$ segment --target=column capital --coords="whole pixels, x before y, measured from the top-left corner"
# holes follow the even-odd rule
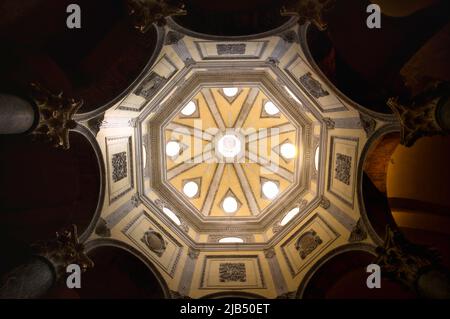
[[[197,249],[189,248],[188,250],[188,254],[189,258],[193,259],[197,259],[199,257],[200,251]]]
[[[70,149],[69,138],[69,130],[74,128],[78,125],[73,119],[74,114],[79,110],[83,103],[72,98],[68,98],[64,97],[62,92],[58,94],[54,94],[39,84],[31,83],[33,94],[32,95],[38,109],[39,115],[39,121],[37,126],[31,134],[38,137],[48,140],[56,147],[60,147],[64,149]]]
[[[275,257],[276,253],[274,249],[275,248],[271,248],[264,250],[264,254],[267,259],[271,259],[271,258]]]
[[[325,209],[328,209],[331,205],[331,204],[330,200],[323,195],[322,195],[320,199],[320,206]]]
[[[384,246],[376,248],[377,258],[374,263],[379,265],[384,273],[388,275],[389,277],[402,283],[415,290],[419,278],[425,270],[439,266],[439,257],[437,252],[426,247],[414,244],[406,240],[400,232],[396,230],[392,230],[390,226],[387,226]]]
[[[135,28],[142,33],[146,33],[151,28],[154,23],[159,26],[164,26],[166,23],[166,17],[180,15],[186,15],[185,5],[180,1],[175,2],[177,3],[170,3],[165,0],[128,0],[129,13],[135,20]]]
[[[401,127],[401,139],[400,143],[405,146],[410,147],[421,137],[437,135],[442,135],[448,132],[450,124],[446,123],[449,119],[442,119],[440,115],[447,113],[442,110],[450,108],[448,92],[450,85],[448,82],[435,81],[428,86],[424,91],[408,101],[400,101],[400,97],[391,97],[386,103],[392,110],[399,120]]]
[[[58,280],[65,277],[67,266],[71,264],[78,264],[83,272],[94,266],[93,262],[87,255],[84,250],[84,244],[79,242],[76,225],[72,225],[71,227],[56,233],[56,238],[48,241],[39,242],[32,246],[35,252],[35,255],[46,259],[53,265]]]
[[[336,0],[325,0],[321,1],[311,0],[297,0],[285,5],[281,10],[281,15],[286,16],[299,16],[299,24],[302,25],[306,23],[306,22],[310,22],[316,26],[320,31],[325,31],[327,28],[327,23],[324,17],[324,13],[332,8],[336,2]]]

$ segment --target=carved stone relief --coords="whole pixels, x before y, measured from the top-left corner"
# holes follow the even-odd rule
[[[363,222],[361,218],[360,218],[352,230],[348,240],[350,242],[356,242],[364,240],[367,238],[367,233],[363,224]]]
[[[351,168],[351,164],[352,160],[351,156],[345,155],[340,153],[336,153],[335,178],[343,183],[350,186]]]
[[[138,194],[134,194],[131,198],[131,202],[134,207],[138,207],[142,202],[141,199],[140,199]]]
[[[324,196],[322,196],[320,200],[320,206],[325,209],[328,209],[329,208],[331,204],[329,199],[328,199]]]
[[[244,43],[240,43],[238,44],[217,44],[216,46],[218,55],[240,55],[245,54],[246,48],[246,44]]]
[[[306,89],[309,93],[317,99],[323,97],[328,96],[329,92],[323,89],[323,88],[320,82],[313,78],[311,73],[309,72],[299,78],[300,82]]]
[[[121,152],[112,155],[112,178],[114,183],[115,183],[127,177],[127,156],[126,152]]]
[[[304,259],[310,254],[322,243],[322,239],[318,236],[314,230],[311,230],[301,235],[297,241],[295,246],[299,253],[301,258]]]
[[[221,263],[219,268],[220,282],[246,282],[246,270],[245,263]]]
[[[166,81],[168,80],[154,72],[151,72],[150,74],[138,88],[135,92],[135,94],[144,98],[148,100],[150,100],[162,86],[166,83]]]
[[[161,257],[166,249],[166,243],[162,235],[159,233],[151,229],[149,229],[149,230],[145,232],[141,240],[148,248],[160,257]]]

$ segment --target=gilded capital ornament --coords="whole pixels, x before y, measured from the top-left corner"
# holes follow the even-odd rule
[[[331,203],[329,199],[322,195],[320,199],[320,205],[322,208],[327,209],[331,206]]]
[[[439,263],[439,256],[435,251],[426,247],[414,244],[407,241],[399,231],[393,230],[388,226],[387,226],[384,246],[376,248],[377,258],[374,263],[379,265],[381,268],[383,273],[395,280],[399,281],[412,289],[416,288],[417,281],[424,270],[437,266]]]
[[[129,13],[135,20],[135,28],[142,33],[147,33],[154,23],[159,26],[164,26],[166,23],[166,17],[171,16],[186,15],[185,6],[182,2],[178,1],[156,0],[128,0]]]
[[[327,29],[327,23],[324,17],[324,13],[330,9],[336,2],[335,0],[324,0],[320,1],[314,0],[294,0],[282,7],[281,11],[281,15],[286,16],[298,16],[300,25],[310,22],[314,24],[321,32]]]
[[[267,259],[271,259],[271,258],[275,257],[276,254],[274,249],[273,248],[269,248],[269,249],[264,250],[264,254]]]
[[[199,257],[200,251],[196,249],[190,248],[188,250],[188,254],[189,258],[193,259],[197,259]]]
[[[139,206],[142,202],[142,200],[140,198],[138,193],[134,194],[131,198],[131,202],[134,207],[139,207]]]
[[[278,220],[273,224],[272,228],[272,232],[275,234],[280,231],[282,231],[280,230],[284,227],[280,225],[281,221],[282,220]]]
[[[335,128],[335,121],[332,119],[328,117],[327,118],[323,118],[323,120],[328,130],[329,128],[330,130]]]
[[[76,225],[73,225],[68,228],[56,233],[56,238],[52,240],[37,243],[32,247],[35,252],[35,255],[45,258],[54,266],[56,274],[58,280],[64,278],[66,274],[66,269],[68,265],[75,264],[79,266],[83,272],[94,266],[93,262],[87,255],[84,250],[85,249],[84,244],[79,242]]]
[[[373,118],[368,115],[364,114],[365,113],[360,113],[359,118],[360,116],[360,120],[361,126],[364,130],[365,131],[367,136],[369,136],[375,131],[377,123]]]
[[[409,101],[401,103],[399,97],[393,97],[388,100],[387,104],[398,118],[401,125],[401,144],[408,147],[412,146],[420,137],[438,135],[442,135],[448,133],[448,129],[442,121],[440,121],[439,115],[444,108],[449,108],[449,97],[448,95],[450,84],[441,82],[433,82],[426,90]]]
[[[58,94],[55,94],[46,89],[39,84],[33,83],[31,85],[33,93],[32,94],[34,100],[37,106],[39,114],[39,121],[37,126],[31,134],[36,137],[49,141],[52,145],[59,148],[68,149],[70,148],[69,137],[69,130],[74,128],[78,125],[73,119],[74,114],[79,110],[83,103],[72,98],[65,98],[62,92]]]
[[[360,217],[351,231],[350,235],[348,239],[349,242],[357,242],[365,240],[367,237],[367,232],[365,229],[365,227],[361,218]]]

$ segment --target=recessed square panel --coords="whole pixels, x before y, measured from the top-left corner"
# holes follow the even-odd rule
[[[353,207],[354,203],[354,199],[356,175],[356,171],[358,148],[358,139],[356,138],[333,136],[331,138],[330,162],[329,173],[328,190],[348,205]]]
[[[205,257],[203,266],[200,287],[198,288],[209,289],[258,289],[265,288],[264,279],[258,255],[212,255]]]
[[[131,136],[125,136],[123,137],[112,137],[106,139],[106,149],[108,169],[109,184],[108,182],[109,189],[110,203],[115,201],[130,191],[134,186],[134,180],[132,166]]]
[[[284,257],[293,277],[297,275],[322,252],[329,246],[339,237],[339,233],[334,230],[320,215],[316,214],[296,232],[281,245],[281,249]]]

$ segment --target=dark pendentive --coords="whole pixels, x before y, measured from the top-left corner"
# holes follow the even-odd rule
[[[247,0],[243,1],[239,0],[215,1],[203,0],[191,0],[186,2],[186,7],[188,14],[184,16],[175,17],[174,20],[183,26],[194,31],[210,35],[227,36],[240,36],[261,33],[276,28],[289,20],[289,17],[282,17],[279,12],[284,1],[270,0]]]
[[[4,137],[0,140],[0,200],[0,235],[5,246],[6,256],[10,254],[14,264],[16,259],[21,259],[20,247],[25,247],[37,241],[50,239],[55,237],[55,232],[71,224],[76,224],[80,234],[87,228],[94,215],[98,202],[100,183],[100,173],[96,156],[90,143],[80,134],[74,132],[70,134],[71,148],[67,151],[55,148],[47,144],[33,141],[28,136]],[[2,262],[0,267],[7,268],[13,266]],[[1,260],[10,260],[6,257]]]
[[[400,74],[401,70],[421,47],[445,26],[450,21],[447,13],[450,9],[448,1],[439,1],[435,4],[404,17],[393,17],[382,15],[382,27],[378,29],[368,29],[365,23],[368,15],[366,11],[369,1],[353,0],[349,1],[338,1],[331,11],[327,14],[328,27],[326,31],[319,31],[313,24],[309,27],[307,39],[313,58],[322,71],[333,84],[347,96],[361,105],[374,111],[385,113],[391,113],[390,108],[385,104],[388,98],[394,96],[409,97],[412,89],[405,86],[406,79]],[[427,63],[431,65],[440,62],[430,58]]]
[[[149,268],[138,258],[132,254],[121,248],[110,246],[105,246],[93,249],[88,254],[95,264],[94,268],[84,274],[82,288],[73,290],[67,289],[64,284],[57,286],[48,293],[47,298],[56,298],[91,299],[95,298],[118,299],[126,299],[131,298],[146,299],[165,298],[163,289],[155,276]]]
[[[122,94],[139,75],[150,60],[156,45],[157,36],[154,28],[144,34],[137,32],[134,28],[132,19],[129,15],[125,0],[99,0],[95,1],[81,0],[76,3],[82,8],[82,29],[67,29],[66,24],[67,15],[66,8],[72,1],[53,0],[34,2],[28,5],[15,1],[8,0],[2,3],[4,9],[0,13],[0,40],[8,45],[3,46],[0,55],[0,85],[3,89],[27,91],[31,82],[37,82],[56,93],[63,91],[66,95],[84,99],[84,103],[79,112],[82,113],[90,111],[109,103]]]

